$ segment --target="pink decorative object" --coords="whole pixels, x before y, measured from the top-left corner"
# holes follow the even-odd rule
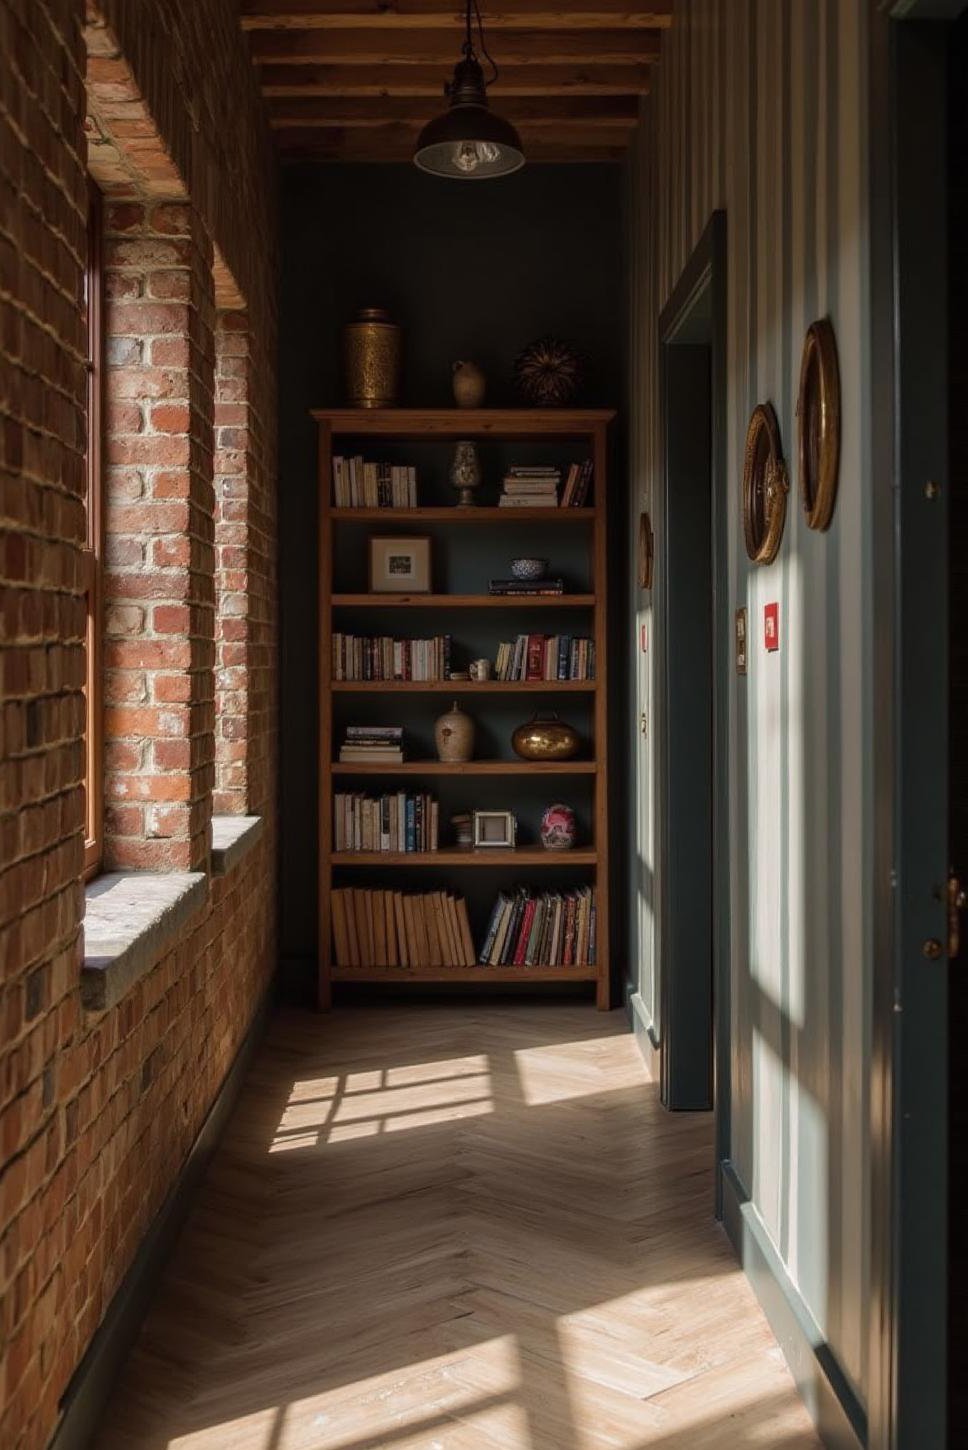
[[[555,803],[547,807],[542,817],[540,829],[540,838],[543,846],[550,850],[565,850],[573,847],[576,837],[576,821],[574,812],[567,804]]]

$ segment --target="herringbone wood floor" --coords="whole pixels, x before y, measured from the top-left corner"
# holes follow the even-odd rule
[[[280,1017],[272,1031],[96,1442],[96,1450],[598,1450],[813,1450],[818,1444],[768,1327],[711,1214],[712,1125],[707,1115],[665,1115],[620,1014],[601,1015],[582,1004],[409,1005]]]

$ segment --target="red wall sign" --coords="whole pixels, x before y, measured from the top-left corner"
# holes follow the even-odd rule
[[[764,605],[764,643],[766,651],[773,652],[779,650],[779,607],[778,602],[772,602]]]

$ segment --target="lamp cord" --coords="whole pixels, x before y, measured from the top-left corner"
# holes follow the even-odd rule
[[[472,16],[472,9],[476,20],[481,52],[491,69],[492,73],[490,81],[486,83],[492,85],[497,81],[499,74],[498,66],[488,51],[486,44],[482,19],[478,0],[467,0],[466,9],[466,36],[463,48],[464,55],[469,58],[474,58],[474,50]]]

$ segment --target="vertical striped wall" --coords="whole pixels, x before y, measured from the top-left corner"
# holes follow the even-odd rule
[[[749,608],[752,654],[746,679],[729,669],[730,839],[716,842],[731,858],[732,1160],[798,1290],[861,1400],[866,1389],[868,1025],[871,970],[871,650],[869,403],[866,177],[866,7],[832,0],[676,0],[675,17],[639,128],[629,172],[631,326],[630,377],[631,522],[650,507],[658,539],[662,530],[657,408],[657,318],[714,209],[726,210],[728,241],[728,478],[730,610]],[[829,534],[807,530],[797,496],[795,408],[802,338],[809,321],[828,313],[836,328],[842,377],[843,435],[839,501]],[[750,565],[743,544],[739,492],[744,441],[749,412],[762,399],[774,403],[792,476],[787,525],[779,559],[767,568]],[[663,879],[655,817],[655,728],[642,741],[635,775],[637,879],[632,904],[640,1000],[659,1027],[656,905]],[[637,649],[641,622],[661,648],[662,631],[651,595],[633,598],[635,714],[660,719],[661,658]],[[763,605],[779,601],[782,650],[769,656],[762,648]]]

